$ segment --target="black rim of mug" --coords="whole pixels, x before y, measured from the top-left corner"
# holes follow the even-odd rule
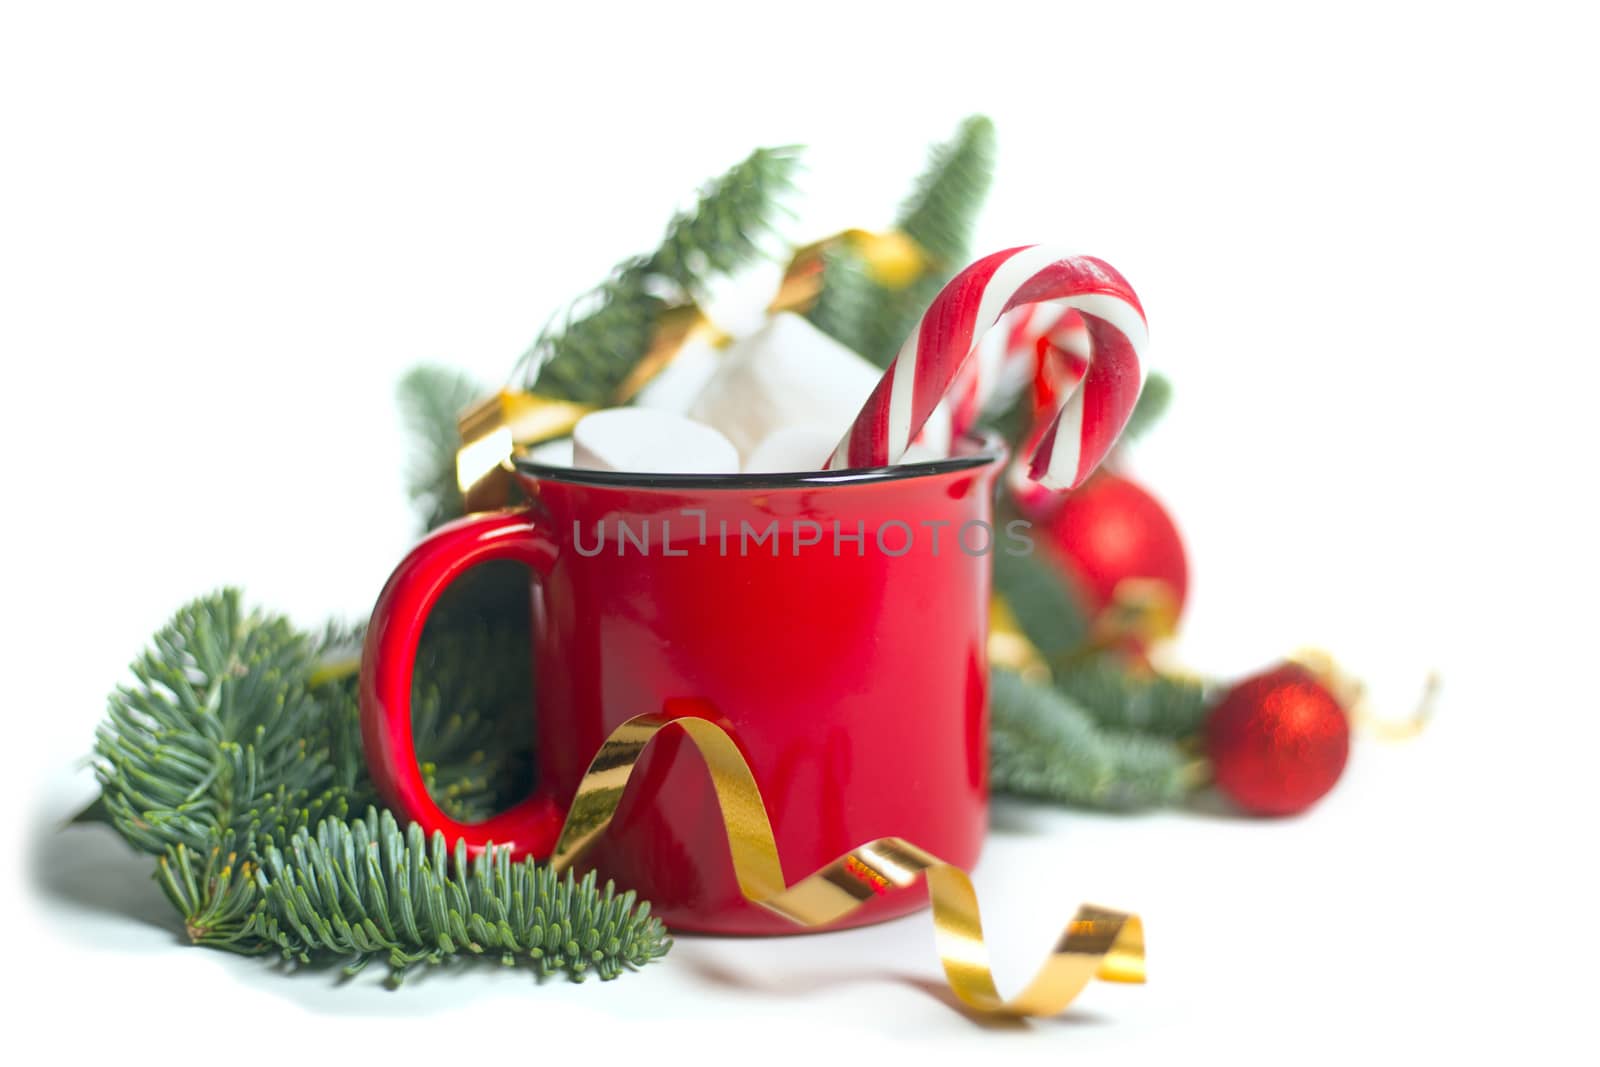
[[[841,470],[738,474],[649,473],[593,470],[542,464],[519,456],[512,459],[517,471],[536,480],[621,488],[749,491],[753,489],[775,489],[871,484],[889,481],[937,476],[980,467],[1003,460],[1006,454],[1005,444],[996,436],[989,434],[982,437],[969,437],[964,442],[973,450],[955,457],[908,464]]]

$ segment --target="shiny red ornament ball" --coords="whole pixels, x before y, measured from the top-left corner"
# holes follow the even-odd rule
[[[1348,758],[1350,730],[1347,712],[1312,672],[1299,664],[1287,663],[1237,683],[1210,712],[1206,725],[1206,741],[1218,788],[1242,809],[1260,815],[1288,815],[1303,811],[1327,793],[1340,778]]]
[[[1187,556],[1176,524],[1156,497],[1128,478],[1103,469],[1078,491],[1024,501],[1025,512],[1043,532],[1042,542],[1063,568],[1084,600],[1084,607],[1091,618],[1100,616],[1109,607],[1155,590],[1161,591],[1165,602],[1159,606],[1169,628],[1174,628],[1187,596],[1189,578]]]

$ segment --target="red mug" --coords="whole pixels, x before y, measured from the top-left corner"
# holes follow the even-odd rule
[[[990,441],[968,443],[950,460],[865,470],[726,476],[627,474],[518,463],[517,475],[531,502],[524,509],[472,515],[434,531],[400,562],[376,603],[361,661],[361,722],[368,763],[381,793],[394,812],[475,848],[509,843],[518,855],[548,856],[589,761],[615,726],[638,714],[693,707],[731,733],[751,766],[770,815],[785,873],[791,883],[875,837],[900,836],[963,868],[977,861],[987,822],[987,634],[990,551],[1019,551],[1025,537],[992,525],[994,483],[1005,453]],[[537,786],[532,797],[485,821],[467,825],[451,819],[429,798],[412,743],[410,698],[415,652],[428,613],[448,584],[476,563],[520,560],[531,569],[534,674],[537,679]],[[731,934],[794,933],[793,924],[742,898],[707,770],[686,737],[669,729],[645,751],[610,826],[581,861],[652,902],[656,914],[675,930]],[[836,926],[856,926],[912,912],[924,904],[916,894],[878,897]]]

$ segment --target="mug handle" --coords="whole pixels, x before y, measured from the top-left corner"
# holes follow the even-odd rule
[[[474,514],[437,528],[416,545],[395,569],[379,597],[368,628],[360,666],[360,722],[368,767],[382,797],[397,814],[418,823],[430,835],[440,830],[452,844],[462,838],[474,853],[490,844],[512,846],[514,857],[546,858],[553,849],[565,816],[551,797],[538,792],[509,809],[478,823],[460,823],[446,814],[429,795],[418,764],[413,741],[411,697],[415,657],[424,624],[444,589],[473,566],[493,560],[514,560],[528,565],[541,583],[550,575],[558,550],[531,511],[525,510]]]

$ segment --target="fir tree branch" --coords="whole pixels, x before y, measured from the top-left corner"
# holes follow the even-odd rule
[[[1096,656],[1060,665],[1054,671],[1054,686],[1103,728],[1177,740],[1193,737],[1203,726],[1208,709],[1204,688],[1200,683],[1162,675],[1131,674],[1110,656]]]
[[[611,277],[567,310],[560,320],[548,325],[517,365],[526,386],[550,397],[598,405],[615,403],[617,391],[651,344],[659,314],[672,304],[694,299],[711,279],[738,269],[759,255],[761,238],[773,228],[783,195],[789,191],[799,163],[797,147],[761,148],[705,187],[695,208],[672,219],[661,244],[653,253],[618,264]]]
[[[608,281],[572,306],[561,324],[549,326],[522,360],[527,370],[526,387],[554,398],[601,406],[609,405],[622,382],[647,352],[659,317],[669,304],[648,289],[646,275],[626,272]]]
[[[1140,395],[1119,440],[1119,444],[1130,442],[1143,436],[1161,419],[1170,404],[1172,389],[1170,380],[1161,374],[1152,372],[1146,378]]]
[[[413,680],[413,735],[429,791],[452,818],[476,822],[528,796],[534,780],[532,625],[526,568],[516,563],[496,562],[482,565],[456,581],[441,599],[420,638]]]
[[[1187,787],[1187,761],[1181,749],[1172,741],[1100,729],[1085,711],[1049,685],[1029,683],[1013,671],[993,667],[991,675],[990,779],[994,791],[1101,809],[1129,810],[1170,804],[1184,795]]]
[[[397,390],[402,419],[412,443],[408,464],[407,495],[423,517],[424,528],[430,530],[463,514],[463,504],[457,480],[456,455],[461,444],[457,419],[466,408],[484,396],[483,388],[464,373],[436,366],[424,365],[413,368],[402,379]]]
[[[248,848],[241,854],[236,835],[217,833],[207,849],[195,849],[183,843],[169,846],[157,860],[156,880],[182,918],[191,943],[251,956],[266,950],[268,944],[249,932],[260,902],[255,879],[256,865]]]
[[[772,229],[784,195],[791,191],[800,151],[798,146],[761,148],[702,189],[695,209],[674,216],[659,247],[639,268],[642,273],[668,278],[686,298],[694,295],[712,278],[732,273],[757,258],[761,251],[760,242]]]
[[[135,847],[156,854],[177,843],[202,852],[210,848],[213,834],[259,826],[295,828],[338,809],[343,800],[332,787],[327,734],[320,707],[305,687],[314,657],[312,643],[282,620],[244,611],[235,590],[186,605],[154,638],[154,645],[133,663],[134,685],[118,688],[109,702],[107,722],[97,732],[95,769],[107,812],[117,830]]]
[[[979,114],[964,119],[951,141],[932,148],[928,166],[899,212],[895,226],[910,236],[935,261],[946,278],[964,266],[968,256],[976,216],[990,189],[994,167],[996,138],[993,121]]]
[[[845,244],[837,242],[823,251],[822,284],[811,307],[804,312],[806,318],[820,330],[856,353],[878,362],[869,352],[871,324],[884,307],[890,291],[872,277],[860,255]],[[888,366],[884,360],[879,366]]]
[[[308,960],[318,952],[353,958],[353,968],[377,957],[388,961],[397,983],[414,964],[435,964],[463,953],[491,955],[512,966],[520,956],[533,960],[543,976],[562,970],[579,981],[592,971],[606,980],[665,955],[671,943],[659,921],[630,892],[618,895],[609,881],[600,889],[592,872],[580,882],[530,860],[512,863],[507,849],[486,850],[470,860],[464,841],[450,850],[442,833],[427,838],[415,823],[403,834],[391,814],[370,809],[363,820],[324,820],[313,833],[301,828],[283,849],[269,844],[254,881],[265,905],[254,912],[249,930],[290,958]]]
[[[535,959],[541,971],[609,977],[663,955],[671,943],[646,906],[589,879],[563,881],[531,861],[511,865],[506,850],[488,850],[470,865],[459,842],[451,868],[442,835],[425,842],[418,827],[403,836],[390,814],[370,808],[364,821],[344,818],[352,800],[374,795],[360,759],[353,677],[347,673],[316,680],[331,651],[359,638],[359,631],[331,627],[319,642],[295,631],[282,619],[242,610],[237,591],[228,590],[183,607],[134,665],[135,684],[114,692],[107,721],[97,733],[95,768],[110,823],[136,848],[158,854],[156,877],[195,943],[250,954],[272,948],[300,960],[334,954],[357,961],[386,958],[399,978],[410,966],[466,952]],[[422,639],[415,739],[441,804],[468,819],[502,808],[509,792],[527,790],[528,750],[517,734],[528,730],[527,602],[487,566],[469,575],[483,583],[437,611]],[[512,626],[491,641],[492,627],[509,617]]]
[[[451,818],[465,822],[479,821],[514,804],[529,793],[533,779],[531,624],[525,567],[498,560],[478,566],[453,582],[441,597],[424,628],[414,661],[412,696],[412,734],[423,778],[431,796]],[[352,811],[379,802],[367,779],[360,735],[356,668],[365,628],[329,626],[319,643],[319,664],[339,664],[341,669],[317,668],[313,692],[327,709],[335,784],[345,791]]]
[[[897,216],[894,226],[909,235],[928,257],[928,270],[906,287],[892,290],[871,278],[856,254],[844,248],[824,258],[822,290],[807,316],[818,328],[879,366],[886,367],[936,294],[968,262],[972,230],[992,182],[996,138],[992,122],[982,115],[964,119],[951,141],[932,148],[927,166]]]
[[[1059,567],[1053,563],[1046,550],[1036,545],[1034,553],[1015,557],[1003,552],[993,553],[993,589],[1005,600],[1023,633],[1046,660],[1053,664],[1066,661],[1083,650],[1089,635],[1089,624],[1078,597]],[[1004,499],[997,505],[996,526],[1002,528],[1019,517]]]

